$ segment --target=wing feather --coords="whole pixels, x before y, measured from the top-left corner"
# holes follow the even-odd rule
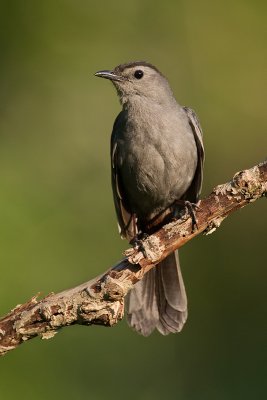
[[[113,131],[111,137],[111,175],[113,195],[116,213],[118,222],[119,230],[121,237],[130,240],[134,237],[136,229],[135,224],[135,219],[134,215],[130,211],[128,206],[127,208],[127,203],[126,198],[120,176],[120,162],[118,144],[118,128],[123,122],[123,112],[121,112],[116,119],[113,127]]]
[[[195,141],[196,142],[198,159],[196,170],[193,180],[189,188],[183,197],[187,200],[192,201],[190,202],[197,203],[201,190],[203,178],[203,167],[205,155],[204,150],[203,137],[203,133],[200,124],[199,120],[195,112],[191,108],[187,107],[182,107],[187,115],[190,126],[194,135]]]

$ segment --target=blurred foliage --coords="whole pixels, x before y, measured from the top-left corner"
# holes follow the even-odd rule
[[[154,63],[168,78],[179,102],[193,107],[200,117],[205,136],[206,158],[203,194],[208,193],[212,187],[229,179],[235,171],[254,165],[267,157],[266,80],[266,2],[243,0],[221,2],[188,0],[159,2],[150,0],[102,2],[79,0],[38,1],[0,0],[0,87],[0,207],[1,315],[41,290],[44,294],[74,286],[102,272],[120,258],[126,243],[120,240],[117,230],[110,185],[109,158],[109,139],[114,119],[120,108],[113,88],[107,81],[96,79],[92,74],[97,70],[110,68],[122,62],[143,59]],[[50,341],[35,340],[27,343],[0,360],[0,399],[18,399],[133,399],[144,400],[157,399],[206,400],[263,398],[267,390],[266,363],[266,200],[261,200],[230,217],[214,235],[196,239],[180,251],[189,300],[189,320],[181,334],[162,337],[156,333],[146,339],[134,333],[122,322],[113,329],[77,327],[66,328]]]

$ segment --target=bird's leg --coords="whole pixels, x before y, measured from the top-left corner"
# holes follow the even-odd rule
[[[142,242],[142,240],[146,239],[149,235],[143,232],[139,231],[138,232],[137,222],[136,224],[137,219],[135,213],[133,216],[134,222],[135,220],[134,227],[134,236],[131,240],[130,243],[133,247],[135,249],[141,252],[145,258],[147,258],[147,254]]]
[[[199,207],[196,204],[186,200],[176,200],[173,205],[173,212],[174,218],[182,217],[185,211],[186,212],[190,215],[190,216],[192,220],[192,232],[194,232],[195,228],[198,229],[198,227],[195,212]]]

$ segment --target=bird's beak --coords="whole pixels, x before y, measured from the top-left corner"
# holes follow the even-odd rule
[[[95,76],[112,80],[113,81],[123,81],[124,79],[125,78],[121,76],[116,74],[112,71],[107,70],[103,70],[95,73]]]

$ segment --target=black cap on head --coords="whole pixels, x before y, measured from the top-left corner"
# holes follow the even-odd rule
[[[141,67],[143,66],[148,67],[155,70],[157,72],[161,75],[162,75],[160,71],[153,65],[152,64],[145,61],[133,61],[135,62],[124,63],[126,64],[121,64],[119,65],[114,68],[114,72],[120,73],[129,68],[137,67]]]

